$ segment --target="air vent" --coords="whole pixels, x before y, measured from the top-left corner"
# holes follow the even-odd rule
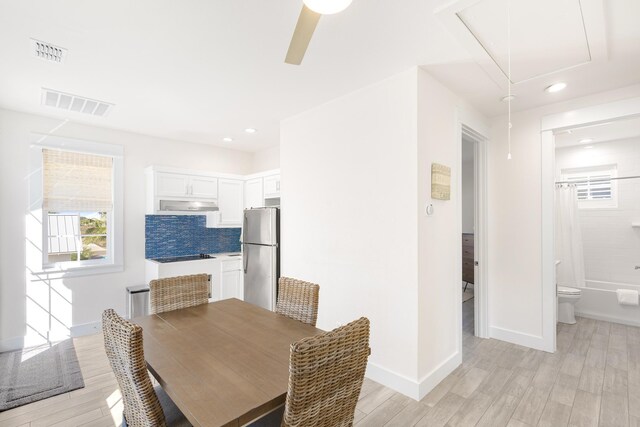
[[[31,39],[31,49],[33,54],[37,57],[44,60],[56,63],[62,63],[65,61],[67,53],[67,49],[60,47],[41,41],[35,39]]]
[[[114,105],[106,102],[96,100],[57,91],[52,89],[42,88],[42,95],[41,104],[47,106],[75,112],[88,114],[101,117],[107,115]]]

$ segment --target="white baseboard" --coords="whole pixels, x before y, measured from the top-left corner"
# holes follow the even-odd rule
[[[555,351],[545,341],[543,337],[519,332],[507,329],[491,326],[490,329],[490,337],[496,339],[531,348],[543,351],[551,352]]]
[[[365,376],[370,379],[396,391],[415,400],[419,400],[419,394],[418,392],[419,386],[417,382],[403,375],[391,371],[372,362],[368,362]]]
[[[598,313],[586,311],[576,311],[575,314],[577,316],[598,320],[627,325],[640,327],[640,320],[636,320],[630,319]]]
[[[458,351],[456,352],[420,380],[419,387],[418,400],[422,399],[444,379],[454,371],[462,362],[462,353]]]
[[[460,352],[456,352],[432,371],[423,377],[419,382],[402,375],[389,370],[374,363],[369,362],[367,366],[366,377],[396,391],[417,401],[421,400],[425,396],[439,383],[461,364],[462,358]]]
[[[102,331],[101,321],[95,321],[97,322],[92,322],[80,325],[72,326],[70,331],[71,333],[71,337],[76,337],[93,334]]]
[[[0,352],[19,350],[25,348],[25,342],[27,347],[37,346],[38,345],[47,344],[47,339],[40,336],[25,336],[21,337],[16,337],[4,340],[0,340]],[[49,340],[52,342],[57,342],[72,337],[76,337],[93,334],[101,331],[101,322],[93,322],[84,324],[72,326],[68,334],[49,335]]]
[[[20,349],[24,347],[24,337],[16,337],[4,340],[0,340],[0,352],[14,351]]]

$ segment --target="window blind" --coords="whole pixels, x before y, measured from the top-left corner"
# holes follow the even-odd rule
[[[610,174],[603,174],[602,173],[595,175],[591,175],[575,176],[569,177],[568,181],[575,183],[577,187],[577,194],[578,200],[608,200],[612,198],[612,183]]]
[[[113,160],[109,157],[67,151],[48,149],[43,149],[43,209],[52,212],[105,212],[113,209],[113,188],[112,184],[113,170]]]

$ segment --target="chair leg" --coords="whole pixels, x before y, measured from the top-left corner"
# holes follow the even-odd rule
[[[465,283],[464,291],[462,292],[466,292],[468,284],[468,282],[465,282]]]

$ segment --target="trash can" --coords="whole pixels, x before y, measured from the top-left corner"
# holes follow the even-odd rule
[[[138,286],[131,286],[126,288],[127,294],[127,318],[129,319],[141,316],[149,315],[149,285],[140,285]]]

